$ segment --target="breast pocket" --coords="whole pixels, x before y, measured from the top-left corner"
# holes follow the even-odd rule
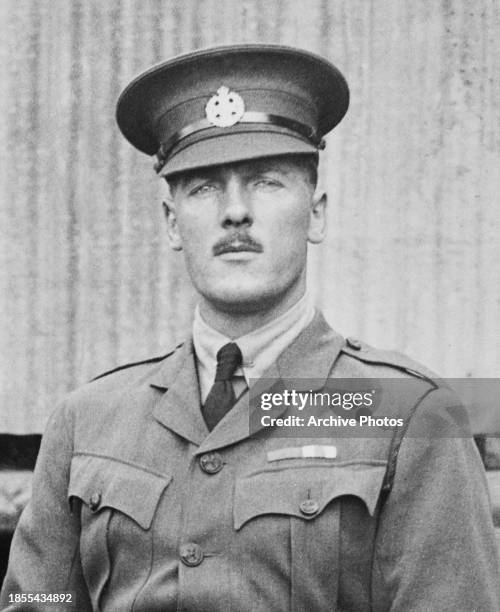
[[[112,556],[116,563],[125,562],[118,572],[122,575],[130,571],[131,592],[135,581],[140,588],[141,580],[149,573],[152,542],[151,527],[161,496],[171,480],[169,476],[162,476],[112,458],[87,455],[77,455],[72,458],[68,496],[71,507],[81,515],[80,552],[83,572],[88,585],[94,609],[99,609],[101,596],[109,577]]]
[[[246,533],[249,541],[259,542],[261,558],[273,566],[283,568],[287,563],[291,592],[290,610],[294,612],[334,610],[337,601],[340,541],[340,519],[343,500],[361,507],[361,515],[367,523],[373,520],[379,499],[386,468],[385,460],[345,465],[321,462],[303,463],[299,466],[268,469],[247,475],[236,482],[234,509],[234,527],[242,536]]]

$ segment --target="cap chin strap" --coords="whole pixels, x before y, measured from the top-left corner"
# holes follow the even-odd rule
[[[242,124],[269,124],[288,129],[294,132],[310,142],[316,147],[321,150],[325,148],[325,143],[324,139],[320,137],[312,127],[289,118],[277,115],[261,112],[245,112],[235,126]],[[156,172],[159,173],[168,160],[169,155],[174,147],[185,138],[195,133],[206,130],[216,128],[220,130],[225,130],[229,128],[218,128],[207,119],[203,119],[186,126],[172,135],[172,136],[162,143],[157,153],[158,162],[155,165]]]

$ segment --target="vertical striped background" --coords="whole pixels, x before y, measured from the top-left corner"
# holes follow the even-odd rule
[[[347,74],[353,101],[347,118],[329,139],[320,174],[330,197],[328,242],[311,250],[310,285],[331,324],[346,335],[357,335],[376,345],[400,349],[447,376],[497,376],[499,371],[500,303],[500,80],[500,12],[497,0],[383,0],[0,0],[0,258],[1,360],[0,431],[39,432],[59,396],[96,374],[121,363],[160,354],[188,331],[194,298],[179,255],[168,250],[160,205],[163,187],[155,177],[150,160],[132,149],[120,136],[114,122],[114,105],[121,88],[139,71],[172,55],[206,45],[255,40],[296,45],[326,55]]]

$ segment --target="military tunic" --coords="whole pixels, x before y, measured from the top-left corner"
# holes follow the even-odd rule
[[[160,362],[139,365],[110,374],[71,394],[53,414],[45,435],[35,473],[32,499],[22,515],[14,538],[9,568],[1,598],[5,606],[9,592],[74,592],[78,611],[201,612],[439,611],[498,612],[498,571],[494,538],[483,470],[471,437],[416,438],[408,435],[402,440],[396,464],[391,459],[392,438],[335,438],[336,459],[294,458],[270,463],[268,453],[289,446],[291,440],[277,436],[273,427],[249,435],[248,404],[243,397],[210,434],[202,419],[192,343],[188,341]],[[303,379],[400,377],[415,380],[417,392],[396,399],[393,409],[402,413],[430,414],[449,401],[449,393],[392,355],[361,346],[347,345],[318,314],[308,328],[284,351],[266,377]],[[385,492],[388,466],[396,465],[390,492]],[[44,609],[24,605],[7,609]]]

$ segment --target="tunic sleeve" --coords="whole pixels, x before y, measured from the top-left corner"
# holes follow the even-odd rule
[[[62,405],[51,417],[44,434],[33,478],[32,496],[21,516],[13,538],[8,568],[0,597],[1,609],[10,610],[61,610],[76,609],[83,612],[91,609],[85,583],[82,575],[79,551],[79,516],[71,513],[68,498],[68,483],[73,448],[70,416]],[[55,594],[71,593],[72,604],[44,604],[40,602],[27,603],[10,603],[9,595],[35,593],[41,592]]]
[[[396,612],[427,612],[434,609],[443,612],[498,612],[500,605],[498,560],[490,505],[483,466],[473,440],[468,432],[467,415],[452,393],[443,389],[436,389],[427,395],[417,409],[411,425],[401,445],[393,487],[382,512],[376,543],[373,586],[375,609]]]

